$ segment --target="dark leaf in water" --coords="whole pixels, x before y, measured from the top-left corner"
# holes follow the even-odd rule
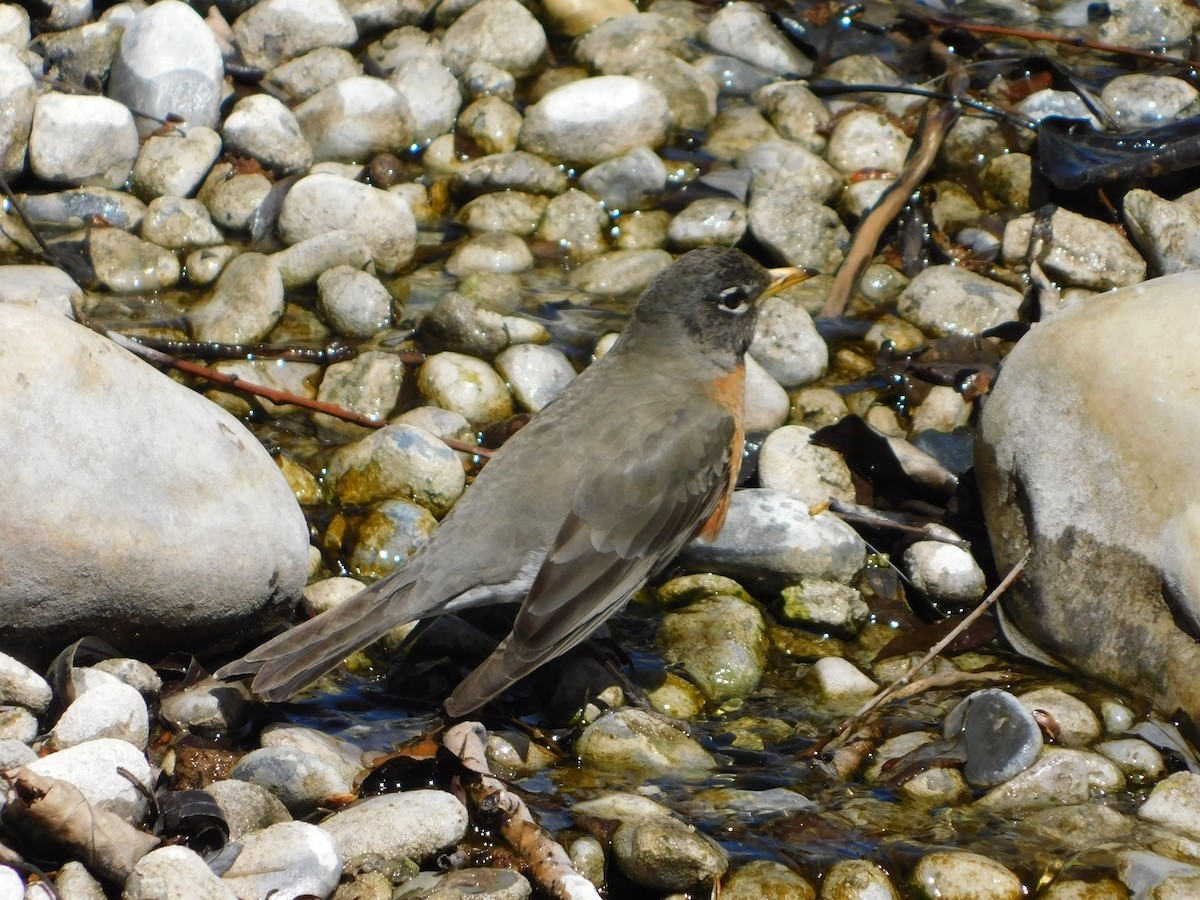
[[[818,430],[811,439],[813,443],[840,451],[852,471],[870,483],[877,492],[896,502],[912,498],[930,500],[936,498],[942,500],[955,494],[958,484],[957,476],[934,458],[906,441],[885,435],[854,414],[843,417],[839,422]]]
[[[919,746],[900,757],[889,760],[882,766],[882,773],[887,776],[884,783],[893,787],[901,785],[925,771],[936,768],[952,768],[962,765],[967,759],[966,748],[959,740],[935,740]]]
[[[1098,132],[1088,123],[1070,119],[1050,118],[1042,120],[1038,129],[1039,168],[1043,175],[1058,188],[1068,190],[1144,179],[1174,172],[1200,164],[1200,115],[1166,125],[1140,131],[1117,134]]]
[[[124,656],[121,652],[104,640],[96,636],[85,636],[70,644],[55,658],[48,671],[48,678],[54,689],[54,694],[66,707],[76,698],[74,683],[71,676],[73,668],[90,666],[101,661]]]
[[[918,653],[926,652],[961,623],[964,616],[957,616],[923,625],[917,625],[888,642],[876,655],[875,661]],[[944,649],[943,653],[949,655],[965,652],[990,643],[1000,634],[993,616],[984,615],[965,630]]]
[[[165,791],[156,797],[159,814],[155,832],[158,836],[178,838],[188,847],[205,857],[215,854],[225,846],[229,837],[229,826],[214,798],[204,790]]]

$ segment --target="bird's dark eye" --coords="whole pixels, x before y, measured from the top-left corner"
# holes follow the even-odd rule
[[[738,286],[728,287],[718,293],[718,305],[725,311],[741,313],[748,309],[753,296],[752,292],[744,286]]]

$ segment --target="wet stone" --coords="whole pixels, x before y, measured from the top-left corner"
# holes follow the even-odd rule
[[[967,757],[963,769],[966,779],[974,786],[989,787],[1003,783],[1029,767],[1037,758],[1043,746],[1040,728],[1027,707],[1011,694],[999,689],[984,689],[971,694],[951,710],[944,721],[944,734],[948,739],[956,738],[962,743]]]
[[[715,51],[742,60],[771,75],[807,75],[812,71],[811,63],[772,23],[762,10],[749,2],[734,2],[720,9],[703,29],[702,36],[705,43]]]
[[[302,133],[296,117],[281,101],[268,95],[260,94],[245,97],[239,100],[223,123],[222,136],[227,152],[254,159],[280,176],[303,172],[313,164],[313,152]]]
[[[777,81],[758,89],[753,96],[754,103],[767,115],[771,122],[783,137],[815,153],[822,152],[826,142],[823,130],[830,120],[829,110],[803,83],[794,81]]]
[[[917,275],[901,294],[897,305],[899,314],[928,333],[939,336],[955,333],[976,334],[1005,322],[1017,320],[1022,295],[1015,290],[985,277],[958,267],[938,265],[927,268]]]
[[[749,225],[754,236],[787,264],[811,268],[823,273],[833,273],[840,264],[849,245],[849,233],[834,210],[820,203],[775,192],[754,195],[749,208]]]
[[[209,296],[189,310],[189,320],[193,336],[198,340],[236,344],[261,341],[278,322],[284,311],[284,292],[282,280],[273,258],[257,253],[245,253],[235,258],[226,266]]]
[[[264,829],[272,825],[291,820],[291,816],[278,798],[263,787],[239,779],[229,778],[212,782],[205,789],[217,804],[230,828],[230,840],[239,840],[243,835]]]
[[[485,154],[503,153],[516,150],[522,121],[521,115],[515,107],[499,96],[486,95],[468,104],[458,115],[457,132],[472,140]]]
[[[359,527],[358,536],[350,562],[350,570],[356,577],[373,580],[383,577],[405,563],[429,537],[436,528],[437,521],[426,508],[401,500],[386,500],[375,507]]]
[[[174,197],[158,197],[150,202],[140,229],[142,238],[167,249],[184,250],[221,244],[225,238],[212,222],[206,208],[199,201]]]
[[[1147,190],[1135,189],[1127,193],[1123,200],[1123,217],[1132,239],[1143,253],[1155,274],[1170,274],[1200,267],[1200,207],[1187,196],[1176,201],[1168,201]]]
[[[421,393],[431,404],[460,413],[472,423],[492,423],[502,421],[513,414],[512,398],[503,380],[492,367],[482,360],[452,352],[444,352],[428,357],[418,373],[418,387]]]
[[[680,666],[711,700],[718,703],[747,695],[756,689],[765,669],[767,645],[765,624],[762,615],[754,606],[734,597],[718,596],[698,601],[663,618],[658,637],[667,660]]]
[[[724,528],[714,541],[695,540],[682,552],[681,561],[689,567],[710,570],[736,577],[743,574],[756,579],[779,579],[793,583],[800,576],[848,582],[861,566],[865,555],[865,545],[855,532],[837,518],[824,514],[812,516],[806,503],[776,491],[754,489],[734,492]]]
[[[231,777],[259,785],[275,795],[293,816],[305,816],[334,798],[352,793],[352,783],[339,769],[312,753],[283,746],[277,747],[262,747],[247,754],[230,770]]]
[[[850,859],[837,862],[830,868],[823,879],[821,896],[822,900],[899,900],[899,894],[887,874],[878,866],[867,860]]]
[[[585,766],[608,772],[641,773],[647,775],[710,770],[715,766],[714,758],[693,739],[645,712],[634,709],[623,709],[603,715],[587,726],[575,745],[575,751]]]
[[[467,831],[468,821],[466,808],[449,793],[432,790],[414,790],[368,798],[343,809],[323,821],[320,827],[333,837],[344,859],[350,859],[366,853],[374,853],[386,858],[408,858],[419,861],[427,859],[462,840]]]
[[[191,733],[203,736],[220,736],[235,733],[246,725],[249,720],[252,700],[248,690],[241,683],[227,684],[211,679],[205,679],[171,694],[163,699],[159,711],[161,718],[181,733]]]
[[[978,854],[954,850],[933,852],[923,857],[914,869],[912,877],[914,884],[928,896],[977,900],[1020,900],[1024,895],[1020,879],[1003,865]]]
[[[832,702],[861,699],[871,696],[878,690],[878,685],[849,661],[836,657],[823,657],[815,662],[804,676],[805,682],[814,688],[825,701]]]
[[[392,297],[376,277],[355,267],[342,265],[327,270],[318,277],[318,307],[325,321],[338,333],[348,337],[368,338],[391,323]]]
[[[457,246],[445,263],[445,271],[458,277],[479,273],[502,274],[514,274],[528,271],[533,266],[533,257],[526,242],[516,235],[500,231],[488,231],[473,236]]]
[[[581,174],[579,180],[580,186],[597,199],[610,211],[626,211],[651,206],[667,185],[667,169],[661,158],[648,147],[637,147],[622,155],[602,162]]]
[[[496,368],[509,386],[514,399],[521,408],[529,412],[538,412],[567,386],[576,376],[574,368],[562,352],[554,348],[536,344],[524,343],[508,347],[495,357]]]
[[[232,866],[223,873],[222,880],[241,897],[254,896],[329,896],[341,878],[343,859],[333,839],[319,827],[305,822],[284,822],[242,836],[242,849]]]
[[[610,226],[609,216],[599,201],[580,190],[571,189],[551,200],[545,207],[545,212],[537,231],[538,239],[555,245],[573,259],[584,260],[596,257],[607,249],[607,236]]]
[[[1047,274],[1061,283],[1101,291],[1142,282],[1146,276],[1146,263],[1133,247],[1113,226],[1058,207],[1050,217],[1048,237],[1037,258]],[[1007,264],[1024,260],[1029,253],[1033,232],[1034,214],[1026,214],[1010,221],[1005,228],[1001,256]]]
[[[262,173],[235,174],[235,170],[226,164],[218,164],[198,191],[197,198],[205,204],[214,223],[226,230],[248,232],[252,231],[260,221],[260,216],[273,190],[272,182]]]
[[[612,853],[623,874],[635,883],[659,890],[679,891],[714,882],[728,868],[728,856],[718,844],[692,826],[668,816],[656,816],[637,821],[626,822],[618,827],[612,838]]]
[[[802,426],[787,425],[772,432],[763,443],[759,455],[759,483],[762,488],[780,492],[812,506],[823,504],[833,499],[853,503],[855,499],[855,491],[851,473],[840,453],[830,448],[811,443],[812,431]]]
[[[464,163],[455,174],[455,182],[465,194],[478,194],[497,191],[512,190],[553,196],[565,191],[568,186],[567,176],[556,166],[536,155],[522,150],[517,150],[510,153],[497,153]]]
[[[979,806],[1003,812],[1082,803],[1090,799],[1088,760],[1080,752],[1060,750],[1055,752],[1045,748],[1032,765],[990,791],[977,801]]]
[[[1169,827],[1191,837],[1200,839],[1200,776],[1190,772],[1178,772],[1169,776],[1154,787],[1145,803],[1138,809],[1137,814],[1140,819]]]
[[[692,249],[702,246],[732,246],[740,240],[748,226],[748,214],[744,204],[732,198],[703,198],[690,204],[671,220],[668,236],[672,245],[682,250]],[[760,308],[760,322],[762,313]]]
[[[183,845],[159,847],[138,860],[125,884],[123,895],[131,900],[154,900],[161,897],[178,896],[194,897],[198,900],[235,900],[237,894],[215,874],[196,852]]]
[[[614,158],[640,146],[657,147],[665,140],[670,120],[668,103],[662,93],[647,83],[631,77],[614,75],[585,79],[569,83],[553,90],[527,109],[519,143],[525,150],[554,159],[590,164]]]
[[[412,142],[418,146],[424,146],[438,136],[449,133],[454,127],[462,101],[461,92],[455,74],[438,60],[426,57],[418,57],[402,62],[387,80],[405,100],[412,119]]]
[[[987,588],[984,573],[969,551],[957,545],[939,541],[918,541],[905,549],[902,559],[914,586],[937,604],[951,607],[972,605],[983,597]]]
[[[78,229],[102,221],[108,226],[132,232],[140,228],[147,211],[146,205],[128,194],[104,188],[81,188],[44,194],[18,195],[27,218],[36,225],[64,229]]]
[[[331,456],[325,480],[345,504],[366,503],[395,498],[411,500],[430,510],[436,516],[444,515],[463,490],[465,478],[462,465],[456,454],[437,438],[422,429],[398,423],[375,431],[358,441],[340,448]]]
[[[590,294],[615,296],[620,295],[636,295],[643,291],[658,273],[670,265],[672,258],[666,251],[657,249],[640,250],[616,250],[585,263],[571,272],[569,279],[571,286]]]
[[[779,618],[786,623],[798,625],[820,633],[828,632],[845,637],[853,637],[865,623],[871,612],[858,589],[836,582],[810,579],[783,589],[778,610]]]
[[[479,867],[441,874],[423,872],[406,882],[389,895],[397,900],[421,900],[435,897],[439,900],[516,900],[524,900],[532,896],[532,887],[523,875],[510,868]]]
[[[332,230],[300,241],[272,255],[285,285],[288,290],[314,283],[326,271],[343,265],[358,269],[372,267],[372,251],[363,237],[349,230]]]
[[[1041,711],[1048,715],[1057,733],[1057,741],[1069,747],[1087,747],[1100,736],[1102,729],[1098,717],[1085,702],[1057,688],[1047,687],[1019,694],[1017,700],[1031,712]]]
[[[852,111],[838,120],[834,126],[825,149],[826,160],[836,169],[847,174],[866,169],[896,173],[902,171],[912,140],[881,111],[865,110]]]
[[[547,197],[515,190],[509,190],[481,195],[463,205],[456,218],[472,232],[502,231],[524,236],[532,234],[537,230],[548,207]],[[555,238],[547,236],[551,241]]]
[[[547,49],[546,37],[541,25],[527,9],[515,0],[482,0],[460,16],[446,31],[443,37],[443,47],[446,63],[457,75],[463,72],[474,62],[483,61],[518,76],[529,74],[542,59]]]

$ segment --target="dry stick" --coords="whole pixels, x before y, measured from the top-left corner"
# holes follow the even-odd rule
[[[971,33],[984,35],[988,34],[1021,38],[1030,41],[1044,41],[1103,52],[1130,56],[1141,59],[1190,68],[1196,68],[1197,62],[1185,58],[1149,51],[1139,50],[1128,46],[1107,44],[1102,42],[1052,33],[1000,25],[980,24],[949,18],[930,16],[916,19],[946,28],[962,30]]]
[[[946,134],[961,112],[961,106],[956,100],[944,104],[928,118],[900,176],[884,193],[856,228],[851,246],[837,273],[829,294],[819,314],[819,318],[835,318],[842,315],[864,270],[870,262],[883,232],[909,201],[912,193],[920,184],[931,167]]]
[[[146,346],[133,339],[113,331],[106,331],[106,336],[127,350],[151,362],[172,367],[186,373],[267,399],[278,404],[288,404],[309,408],[364,427],[379,428],[388,423],[343,408],[336,405],[245,381],[238,376],[221,372],[206,366],[180,359]],[[442,442],[454,450],[487,458],[491,457],[495,451],[451,438],[442,437]]]
[[[531,877],[539,888],[557,900],[601,900],[593,884],[575,870],[564,848],[544,829],[534,821],[524,801],[507,789],[503,782],[490,773],[485,756],[486,729],[480,722],[461,722],[448,729],[443,738],[444,747],[462,760],[464,766],[479,777],[464,786],[476,808],[499,816],[498,832],[528,866]]]
[[[875,695],[851,716],[836,727],[826,738],[807,750],[805,755],[814,756],[839,737],[857,726],[871,712],[898,693],[919,672],[987,611],[1020,576],[1032,552],[1028,550],[989,595],[953,629],[947,634],[904,674]]]

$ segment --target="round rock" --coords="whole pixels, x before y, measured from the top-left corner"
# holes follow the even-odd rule
[[[168,116],[179,116],[191,125],[214,127],[217,123],[225,73],[220,50],[212,31],[200,15],[187,4],[176,0],[161,0],[144,9],[124,24],[124,31],[108,80],[108,95],[138,113],[136,124],[143,138],[157,130]]]
[[[466,809],[455,797],[443,791],[415,790],[368,798],[331,816],[322,822],[320,827],[332,836],[344,858],[349,859],[367,853],[378,854],[386,858],[427,859],[462,840],[466,833],[468,822]]]
[[[9,402],[0,413],[3,432],[9,436],[0,453],[8,484],[0,531],[22,534],[21,541],[5,546],[5,577],[0,583],[0,642],[32,657],[86,634],[96,634],[126,650],[153,658],[172,649],[210,650],[265,627],[297,598],[308,573],[308,530],[304,518],[277,466],[253,435],[222,410],[95,333],[64,319],[0,304],[0,383]],[[78,362],[68,370],[53,362],[65,354]],[[138,459],[136,478],[127,467],[130,458]],[[70,557],[63,563],[64,541],[70,542]],[[159,412],[150,422],[144,413],[149,407]]]
[[[504,381],[491,366],[482,360],[459,353],[445,352],[428,357],[418,373],[418,386],[421,394],[432,404],[461,414],[471,422],[488,424],[502,421],[513,414],[512,398]]]
[[[670,122],[669,108],[666,99],[658,89],[638,79],[627,76],[601,76],[572,82],[551,91],[527,110],[520,137],[521,146],[532,153],[583,164],[596,163],[618,156],[640,146],[656,147],[664,142]]]
[[[508,384],[517,403],[528,412],[538,412],[569,384],[576,377],[574,367],[562,352],[554,348],[536,344],[517,344],[507,348],[496,357],[495,364],[500,374]]]
[[[138,153],[138,134],[129,110],[122,104],[104,97],[47,93],[39,97],[35,106],[29,141],[29,164],[35,176],[43,181],[77,186],[81,184],[120,188],[129,176]]]
[[[411,262],[416,246],[416,223],[410,208],[403,199],[382,190],[334,175],[317,173],[304,177],[293,186],[284,199],[278,221],[280,235],[286,243],[293,244],[334,231],[348,231],[366,240],[376,266],[382,271],[395,272]]]

